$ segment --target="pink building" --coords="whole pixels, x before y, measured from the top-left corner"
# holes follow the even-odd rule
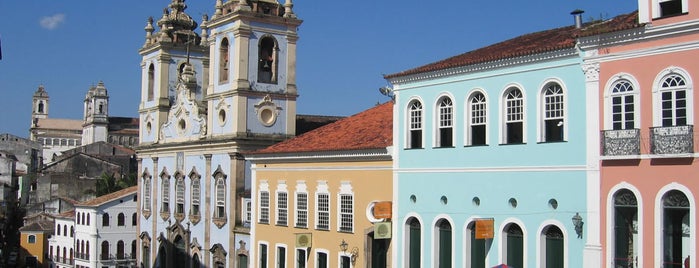
[[[600,216],[602,256],[602,267],[671,267],[675,268],[696,267],[697,231],[695,195],[699,194],[699,152],[693,128],[694,118],[698,113],[694,106],[699,97],[693,89],[693,79],[699,79],[699,4],[689,5],[689,0],[639,0],[638,26],[599,36],[581,38],[582,47],[597,48],[587,55],[584,63],[589,82],[598,79],[598,84],[587,88],[598,87],[597,93],[599,116],[601,154],[600,171]]]

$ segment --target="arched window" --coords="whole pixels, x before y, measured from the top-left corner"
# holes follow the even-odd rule
[[[226,216],[225,209],[226,187],[224,178],[220,177],[219,176],[216,180],[215,205],[216,206],[215,213],[214,217],[221,218],[227,217]]]
[[[407,138],[407,148],[413,149],[422,148],[423,118],[423,107],[421,102],[417,100],[413,100],[408,106],[408,118],[409,122],[407,122],[409,127],[409,134]]]
[[[161,205],[162,209],[161,212],[164,213],[169,213],[169,195],[170,189],[169,176],[165,175],[163,175],[161,179],[162,183],[161,188],[162,186],[161,193],[162,202]]]
[[[36,236],[34,235],[29,235],[27,239],[28,243],[32,244],[35,243],[36,243]]]
[[[90,214],[87,214],[86,217],[86,225],[89,226],[90,224]]]
[[[147,100],[149,101],[153,101],[154,99],[154,84],[155,76],[154,65],[150,64],[148,68],[148,74],[147,80],[148,78],[147,91]]]
[[[452,267],[452,228],[450,223],[445,219],[440,219],[436,224],[436,236],[437,240],[435,246],[436,255],[437,267],[442,268],[448,268]]]
[[[136,258],[137,242],[136,240],[132,240],[131,247],[131,254],[129,258],[130,259],[134,259]]]
[[[199,259],[199,255],[195,253],[193,256],[192,261],[192,268],[200,268],[201,266],[200,260]],[[237,267],[247,267],[247,265],[245,266],[240,265]]]
[[[636,128],[635,122],[637,110],[635,106],[636,102],[636,94],[633,85],[630,81],[625,79],[617,81],[613,84],[610,95],[611,99],[610,108],[612,120],[612,130],[632,129]]]
[[[67,225],[64,225],[63,228],[63,234],[64,236],[68,236],[67,229]]]
[[[351,184],[348,182],[342,182],[340,188],[340,192],[338,197],[340,213],[339,216],[339,231],[344,232],[354,232],[354,195]]]
[[[453,147],[453,103],[450,97],[444,97],[440,99],[437,108],[438,120],[436,141],[437,145],[436,147]]]
[[[199,176],[197,175],[194,176],[190,175],[191,181],[191,193],[192,197],[191,200],[191,204],[190,215],[196,215],[196,216],[200,215],[200,207],[201,189]]]
[[[117,254],[116,258],[119,260],[123,260],[125,257],[125,251],[124,246],[125,248],[124,242],[121,240],[120,239],[117,243]]]
[[[687,105],[688,99],[687,88],[687,84],[684,78],[678,74],[672,73],[663,78],[660,87],[660,107],[661,123],[663,127],[678,126],[683,126],[687,125]]]
[[[136,226],[137,224],[137,213],[133,213],[132,216],[132,226]]]
[[[482,92],[475,92],[468,98],[468,109],[467,113],[468,134],[467,145],[485,145],[487,140],[486,137],[487,131],[487,102],[485,96]]]
[[[125,217],[124,213],[119,213],[118,216],[118,220],[117,225],[120,226],[124,226],[125,224]]]
[[[635,267],[635,261],[638,256],[639,247],[638,240],[638,233],[636,229],[638,222],[638,205],[636,197],[629,189],[621,189],[615,193],[613,198],[614,202],[613,231],[613,247],[614,252],[613,267]]]
[[[108,213],[104,213],[102,216],[102,226],[109,226],[109,215]]]
[[[503,237],[503,251],[504,249],[503,255],[505,262],[508,266],[517,267],[524,267],[524,239],[523,232],[519,225],[514,223],[510,223],[505,227]]]
[[[512,87],[507,90],[505,94],[505,99],[504,101],[505,105],[503,113],[505,123],[503,132],[505,136],[503,140],[505,144],[520,144],[524,142],[524,119],[525,107],[523,95],[520,89],[515,87]]]
[[[541,254],[545,255],[541,259],[544,263],[540,267],[551,268],[557,268],[564,267],[565,240],[562,232],[557,226],[551,225],[543,229],[542,233],[541,242]]]
[[[178,214],[184,214],[184,210],[185,190],[185,184],[183,176],[177,176],[176,179],[176,183],[175,187],[176,193],[176,209],[175,213]]]
[[[61,235],[61,226],[62,225],[58,224],[56,230],[56,235],[59,236]]]
[[[107,241],[103,241],[101,244],[101,254],[100,259],[102,260],[106,260],[110,259],[109,256],[109,244]]]
[[[40,101],[38,105],[38,113],[44,113],[44,105],[43,101]]]
[[[175,254],[174,258],[177,264],[183,265],[181,267],[185,267],[184,266],[187,262],[188,256],[186,251],[186,247],[184,239],[180,236],[176,236],[173,242],[174,244]]]
[[[407,245],[405,245],[406,252],[406,256],[405,260],[408,268],[421,268],[421,224],[417,218],[412,217],[407,220],[405,228],[407,232],[407,236],[406,239]]]
[[[543,103],[544,107],[542,107],[543,115],[543,142],[549,142],[564,141],[565,117],[565,102],[563,88],[557,83],[553,82],[547,84],[543,90]]]
[[[219,82],[223,83],[224,82],[228,82],[229,76],[229,63],[230,59],[229,46],[229,42],[227,38],[223,38],[220,44],[219,55]]]
[[[684,193],[678,190],[672,190],[664,194],[662,200],[663,210],[662,242],[663,240],[663,263],[664,267],[681,267],[685,260],[690,254],[690,244],[692,243],[690,239],[691,230],[690,211],[690,201]]]
[[[467,227],[466,238],[465,240],[466,244],[465,250],[467,261],[466,260],[467,267],[472,268],[485,268],[486,258],[486,239],[476,239],[476,226],[475,222],[471,222]]]
[[[74,237],[74,226],[71,226],[70,233],[70,237]]]
[[[146,211],[150,211],[151,193],[151,181],[150,176],[144,176],[143,179],[143,210]]]
[[[258,82],[263,83],[268,83],[277,84],[277,50],[276,41],[272,36],[266,36],[261,39],[259,43],[258,60]]]

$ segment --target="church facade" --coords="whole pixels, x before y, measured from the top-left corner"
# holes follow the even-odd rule
[[[202,19],[199,33],[195,32],[199,24],[185,13],[186,5],[183,0],[172,0],[158,21],[149,18],[146,28],[146,42],[140,50],[142,73],[141,101],[139,107],[140,143],[136,150],[139,157],[139,211],[138,263],[143,267],[248,267],[250,232],[242,217],[242,200],[249,198],[250,168],[241,153],[266,147],[296,135],[296,97],[295,72],[297,28],[303,22],[295,17],[289,0],[283,5],[275,1],[216,1],[215,12],[210,20],[206,14]]]

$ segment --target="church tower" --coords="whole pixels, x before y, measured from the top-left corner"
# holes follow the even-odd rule
[[[211,64],[217,69],[209,74],[207,98],[209,115],[208,120],[212,136],[253,134],[257,137],[267,137],[272,140],[295,136],[296,102],[297,97],[296,80],[296,57],[297,29],[302,23],[293,12],[293,3],[289,0],[282,4],[274,0],[245,0],[221,2],[216,0],[215,12],[210,21],[206,22],[206,27],[210,30],[209,45]]]
[[[84,101],[84,115],[83,120],[82,143],[85,145],[100,141],[107,141],[108,131],[108,109],[109,97],[106,88],[101,80],[97,86],[92,86],[86,94]]]
[[[203,101],[208,78],[208,47],[204,32],[202,37],[194,31],[198,25],[185,11],[187,7],[184,0],[172,0],[168,7],[164,9],[162,16],[156,23],[158,30],[153,26],[154,18],[149,18],[145,28],[146,34],[145,43],[139,52],[142,57],[141,65],[142,73],[141,98],[139,109],[140,119],[140,143],[145,144],[158,143],[162,125],[167,122],[168,112],[175,102],[177,93],[176,86],[187,65],[191,66],[194,76],[190,81],[197,81],[191,94],[197,102]]]
[[[48,94],[45,90],[43,85],[40,85],[37,90],[33,95],[32,108],[32,125],[34,125],[37,119],[43,119],[48,118],[49,98]]]

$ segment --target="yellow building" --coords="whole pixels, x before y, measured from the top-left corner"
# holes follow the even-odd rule
[[[390,201],[392,197],[392,102],[389,102],[291,139],[245,156],[252,163],[252,229],[251,262],[254,267],[290,267],[294,268],[313,267],[390,267],[391,251]],[[385,208],[388,214],[378,215],[375,206]]]
[[[48,263],[45,258],[48,248],[48,238],[54,231],[54,224],[50,221],[36,221],[19,229],[20,233],[20,249],[19,256],[16,262],[19,267],[48,267]]]

